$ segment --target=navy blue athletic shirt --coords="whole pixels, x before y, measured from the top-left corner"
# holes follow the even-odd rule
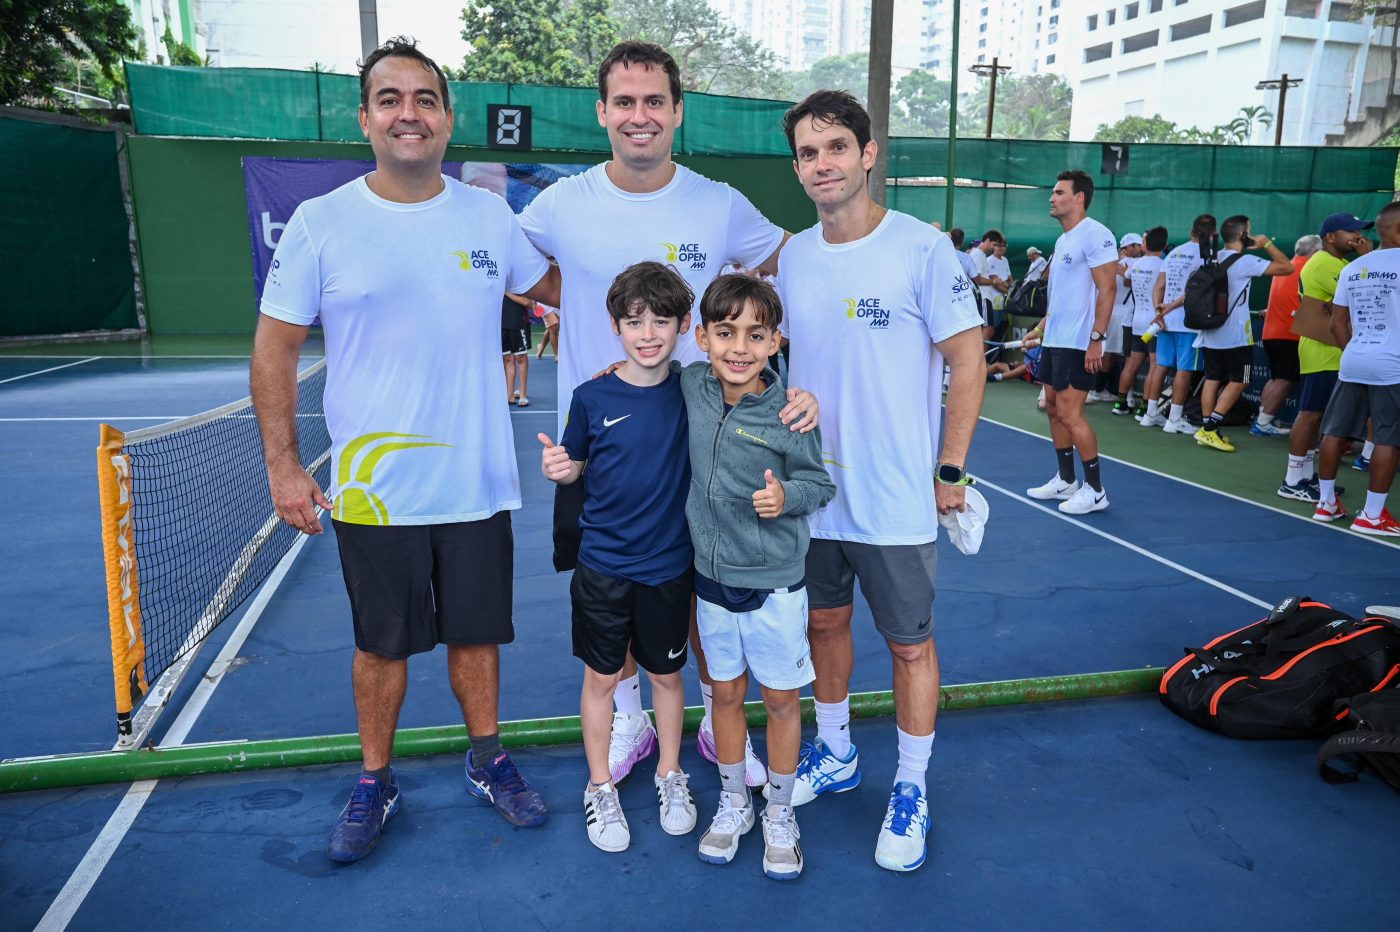
[[[583,383],[575,389],[562,442],[572,460],[587,462],[579,562],[598,572],[648,585],[657,585],[682,575],[694,559],[684,510],[690,479],[686,410],[678,373],[672,372],[660,386],[636,387],[612,374]]]

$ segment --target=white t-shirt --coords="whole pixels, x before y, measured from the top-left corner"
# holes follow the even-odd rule
[[[975,247],[967,252],[976,270],[976,276],[981,277],[987,277],[991,274],[990,269],[990,257],[982,251],[981,247]],[[978,285],[978,289],[984,301],[989,304],[999,293],[992,285]]]
[[[1135,304],[1129,273],[1136,259],[1124,256],[1119,261],[1119,271],[1115,273],[1115,282],[1116,288],[1114,309],[1110,323],[1110,328],[1120,328],[1124,326],[1129,326],[1133,316]]]
[[[1203,265],[1199,244],[1192,240],[1178,246],[1169,252],[1163,261],[1162,274],[1165,278],[1163,304],[1169,304],[1182,297],[1190,274]],[[1167,330],[1177,332],[1197,332],[1185,325],[1184,308],[1178,307],[1164,316]]]
[[[962,251],[956,251],[956,255],[960,266],[970,283],[977,276],[982,274],[976,261],[970,253]],[[980,286],[973,286],[976,293],[980,296]]]
[[[354,524],[419,525],[479,520],[522,504],[513,438],[501,377],[500,310],[504,291],[527,292],[547,273],[548,263],[528,241],[504,199],[444,176],[445,190],[428,201],[406,205],[375,196],[363,177],[299,205],[280,237],[262,296],[261,313],[290,323],[308,326],[320,315],[328,364],[323,406],[332,443],[333,517]]]
[[[1151,324],[1155,316],[1155,309],[1153,305],[1153,294],[1156,280],[1163,266],[1163,258],[1159,255],[1145,255],[1134,261],[1129,273],[1129,277],[1134,297],[1134,309],[1131,321],[1131,330],[1134,335],[1141,336]]]
[[[783,230],[765,219],[743,194],[677,164],[672,181],[656,192],[637,194],[622,191],[608,179],[605,162],[581,174],[559,180],[541,193],[520,215],[521,224],[535,246],[558,262],[562,276],[561,328],[557,391],[559,428],[561,433],[575,387],[624,356],[606,307],[606,295],[616,275],[635,262],[653,260],[669,263],[681,273],[695,293],[692,327],[698,320],[699,301],[705,289],[727,263],[751,268],[769,258],[782,242]],[[705,358],[691,334],[680,338],[674,358],[683,363]]]
[[[1086,216],[1072,229],[1061,234],[1056,243],[1049,283],[1047,320],[1043,346],[1084,350],[1088,347],[1091,332],[1095,325],[1095,308],[1098,292],[1093,280],[1092,270],[1107,264],[1116,265],[1119,259],[1114,235],[1105,225]]]
[[[1026,281],[1036,281],[1043,275],[1048,266],[1048,259],[1043,255],[1039,255],[1031,263],[1028,268],[1025,278]]]
[[[1252,279],[1264,274],[1270,264],[1269,260],[1255,255],[1246,254],[1237,259],[1227,270],[1228,307],[1231,312],[1223,325],[1210,330],[1200,331],[1193,343],[1196,348],[1227,349],[1252,345],[1254,341],[1250,324],[1249,290]],[[1217,254],[1217,264],[1236,254],[1236,250],[1222,249]]]
[[[794,236],[781,253],[778,285],[785,309],[782,330],[791,338],[791,381],[813,392],[820,401],[823,458],[838,489],[835,499],[810,518],[812,537],[886,545],[920,544],[936,540],[938,524],[932,472],[940,445],[943,357],[933,344],[981,324],[970,281],[963,273],[950,240],[937,229],[906,214],[890,210],[872,233],[852,243],[826,244],[819,224]]]
[[[1375,251],[1348,264],[1341,273],[1333,304],[1348,307],[1353,335],[1342,353],[1339,377],[1342,381],[1373,385],[1400,385],[1400,249],[1387,248]]]
[[[987,275],[995,276],[1006,282],[1011,281],[1011,270],[1009,261],[1004,257],[993,255],[987,258]],[[992,286],[992,296],[990,300],[1000,307],[1007,295]]]

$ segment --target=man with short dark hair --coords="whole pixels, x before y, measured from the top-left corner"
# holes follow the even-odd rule
[[[297,358],[310,326],[319,317],[329,366],[325,394],[326,423],[332,440],[334,526],[353,617],[356,648],[352,673],[364,769],[332,833],[328,853],[332,861],[351,862],[371,853],[401,798],[390,762],[394,735],[407,684],[407,657],[446,644],[450,684],[461,706],[472,746],[466,763],[467,791],[491,802],[512,825],[536,826],[548,817],[543,800],[522,778],[498,739],[499,644],[512,641],[513,543],[509,511],[522,505],[512,430],[500,387],[498,309],[507,291],[554,304],[559,292],[559,272],[531,245],[504,200],[441,175],[454,119],[442,70],[407,40],[393,39],[367,57],[361,71],[360,125],[375,154],[375,171],[298,206],[280,239],[264,291],[251,364],[251,382],[275,513],[305,534],[322,533],[315,509],[332,505],[299,461],[295,410]]]
[[[1190,241],[1174,248],[1165,258],[1154,288],[1154,302],[1161,331],[1157,338],[1157,361],[1164,380],[1167,369],[1175,369],[1169,415],[1162,422],[1146,413],[1140,423],[1145,427],[1160,426],[1165,433],[1194,434],[1195,430],[1184,417],[1184,405],[1191,391],[1195,372],[1201,370],[1201,352],[1194,344],[1197,332],[1185,324],[1184,297],[1186,284],[1192,273],[1203,265],[1216,235],[1216,218],[1209,214],[1200,214],[1193,221]],[[1157,397],[1152,389],[1150,385],[1147,395]]]
[[[1060,500],[1059,511],[1077,516],[1106,509],[1109,502],[1101,481],[1097,437],[1084,412],[1086,397],[1103,365],[1104,345],[1114,306],[1119,257],[1112,231],[1087,215],[1094,189],[1092,178],[1082,170],[1061,171],[1050,195],[1050,214],[1064,230],[1055,245],[1049,283],[1047,316],[1027,335],[1031,346],[1044,342],[1037,379],[1045,385],[1045,406],[1057,462],[1057,474],[1044,484],[1027,490],[1027,496],[1042,500]],[[1073,457],[1077,448],[1085,477],[1082,486],[1075,478]]]
[[[1113,415],[1135,414],[1129,397],[1144,362],[1150,360],[1148,374],[1145,383],[1141,418],[1150,410],[1155,414],[1158,401],[1156,396],[1148,397],[1147,392],[1152,386],[1157,369],[1154,336],[1148,332],[1156,315],[1152,300],[1154,283],[1161,267],[1168,234],[1165,227],[1158,226],[1148,230],[1143,236],[1142,253],[1127,269],[1128,284],[1133,293],[1132,311],[1127,330],[1126,355],[1118,387],[1118,398],[1112,409]],[[1155,380],[1159,392],[1161,381],[1160,376]]]

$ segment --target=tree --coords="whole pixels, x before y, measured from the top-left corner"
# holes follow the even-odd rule
[[[612,11],[622,35],[656,43],[669,51],[680,67],[685,90],[737,96],[777,98],[784,94],[787,82],[777,55],[727,22],[704,0],[613,0]]]
[[[176,66],[209,66],[211,63],[209,58],[199,56],[195,50],[185,43],[175,39],[169,21],[167,23],[161,40],[167,51],[168,64]]]
[[[596,67],[618,38],[617,25],[608,14],[609,0],[512,0],[507,4],[497,0],[470,0],[460,16],[464,24],[462,35],[474,50],[451,76],[462,80],[586,86],[596,83]]]
[[[992,136],[999,138],[1061,140],[1068,139],[1072,101],[1072,90],[1064,78],[1058,75],[1036,74],[1022,77],[1008,76],[998,80],[996,106]],[[990,91],[990,80],[981,79],[968,97],[964,98],[959,111],[959,135],[968,136],[984,135]]]
[[[795,73],[790,76],[789,94],[795,100],[801,100],[814,91],[820,89],[848,90],[864,104],[868,95],[869,53],[854,53],[846,56],[833,56],[818,60],[808,71]]]
[[[900,79],[895,86],[891,106],[891,132],[900,135],[935,136],[946,136],[948,129],[950,84],[934,77],[930,72],[914,71]]]
[[[64,59],[91,59],[109,81],[117,81],[117,67],[123,58],[135,57],[137,34],[128,8],[122,0],[9,0],[0,3],[0,104],[44,103],[53,101],[54,88],[71,67]]]
[[[1273,121],[1273,114],[1264,106],[1242,107],[1238,115],[1226,123],[1211,128],[1189,127],[1183,128],[1156,115],[1152,117],[1129,116],[1113,124],[1101,124],[1094,137],[1094,141],[1208,144],[1217,145],[1247,145],[1253,136],[1255,125],[1268,127]]]
[[[1169,143],[1181,141],[1182,130],[1174,122],[1166,120],[1158,114],[1151,117],[1128,116],[1112,124],[1100,124],[1093,138],[1094,141],[1137,143]]]

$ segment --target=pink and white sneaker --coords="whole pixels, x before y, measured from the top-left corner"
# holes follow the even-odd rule
[[[649,717],[644,714],[640,717],[617,711],[613,719],[609,748],[609,767],[613,785],[619,784],[632,770],[636,764],[653,753],[657,747],[657,733]]]
[[[756,757],[750,740],[746,733],[745,753],[746,777],[746,785],[751,788],[764,786],[767,782],[767,769]],[[697,749],[702,758],[714,764],[718,764],[716,745],[713,733],[705,727],[703,722],[697,734]]]

